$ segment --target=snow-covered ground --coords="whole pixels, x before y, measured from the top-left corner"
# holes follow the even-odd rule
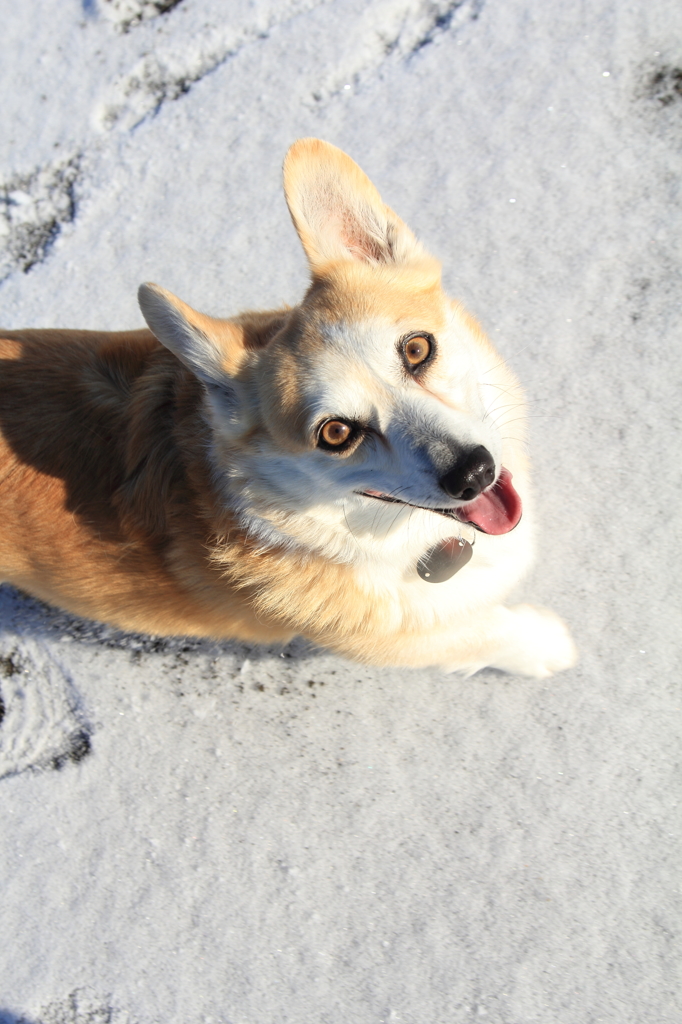
[[[281,194],[280,164],[290,142],[314,134],[345,148],[373,178],[385,198],[444,263],[446,283],[477,315],[527,385],[543,556],[522,594],[565,615],[581,648],[580,666],[543,684],[486,671],[467,681],[437,673],[365,669],[296,641],[284,651],[119,635],[0,589],[0,989],[0,1024],[680,1024],[680,970],[680,641],[682,625],[680,498],[680,173],[682,169],[682,8],[676,0],[593,0],[588,4],[498,0],[0,0],[0,321],[5,326],[133,327],[140,324],[136,285],[151,279],[216,315],[297,300],[306,284],[305,264]]]

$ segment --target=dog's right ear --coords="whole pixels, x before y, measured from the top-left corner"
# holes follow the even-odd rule
[[[155,284],[147,283],[141,285],[138,291],[139,304],[147,324],[158,340],[173,353],[205,384],[211,386],[224,386],[239,370],[247,359],[243,329],[233,322],[214,318],[198,312],[171,293]]]
[[[343,260],[354,260],[376,265],[400,265],[428,259],[421,245],[407,226],[382,200],[376,188],[357,164],[339,148],[319,139],[303,138],[289,148],[284,164],[284,188],[288,206],[313,272],[320,271],[325,265]]]

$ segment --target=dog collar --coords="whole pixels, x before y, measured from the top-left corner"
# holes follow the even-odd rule
[[[471,543],[461,537],[456,537],[437,544],[424,554],[417,564],[417,572],[421,579],[431,583],[440,583],[448,580],[470,561],[473,551],[473,539]]]

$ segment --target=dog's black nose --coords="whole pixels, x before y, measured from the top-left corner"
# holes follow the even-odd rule
[[[493,458],[484,446],[480,445],[461,456],[457,461],[439,481],[441,488],[452,498],[466,502],[471,501],[493,482],[495,477],[495,467]]]

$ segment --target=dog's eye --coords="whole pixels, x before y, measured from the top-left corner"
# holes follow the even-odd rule
[[[339,420],[330,420],[322,425],[319,434],[318,442],[321,446],[329,448],[339,448],[345,444],[351,436],[353,429],[349,424]]]
[[[433,343],[431,337],[425,334],[413,335],[403,340],[402,347],[403,356],[408,370],[413,370],[421,366],[428,360],[432,353],[433,349]]]

